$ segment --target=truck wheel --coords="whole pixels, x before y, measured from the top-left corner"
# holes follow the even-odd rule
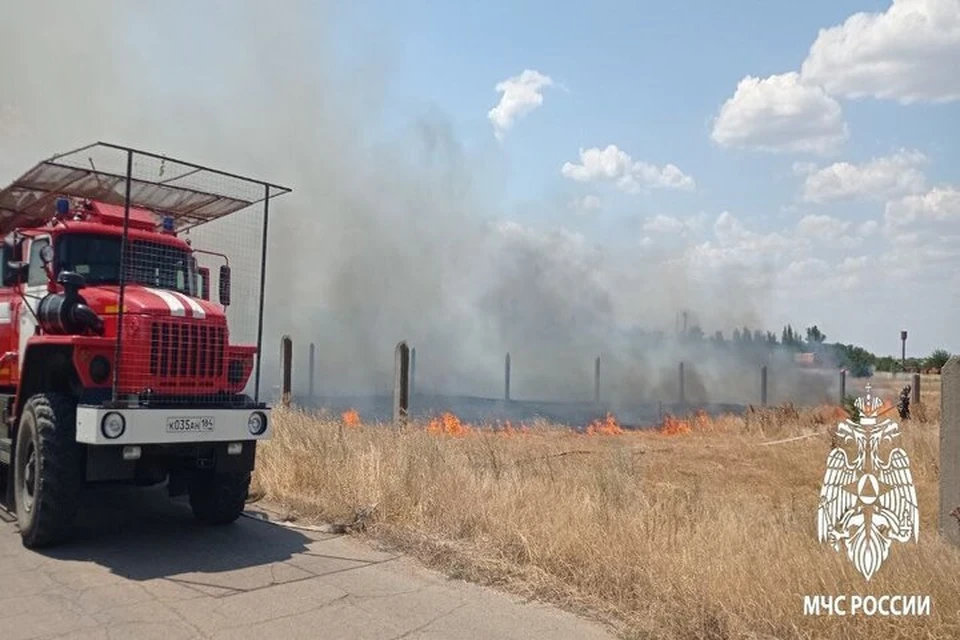
[[[29,548],[48,546],[61,542],[66,536],[76,514],[79,495],[84,479],[82,446],[75,441],[76,403],[70,396],[50,393],[34,395],[27,401],[20,419],[16,442],[14,473],[14,491],[17,516],[23,545]]]
[[[198,473],[192,478],[189,488],[189,500],[195,518],[202,523],[212,525],[224,525],[234,522],[243,511],[248,494],[251,477],[251,472],[242,472],[238,473]]]

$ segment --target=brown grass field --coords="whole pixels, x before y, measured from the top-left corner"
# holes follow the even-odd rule
[[[356,533],[407,552],[448,574],[547,601],[611,623],[623,638],[934,639],[960,638],[960,553],[937,537],[939,382],[925,376],[921,405],[903,426],[901,445],[909,454],[921,515],[919,543],[896,543],[876,576],[868,583],[844,555],[817,541],[816,512],[832,431],[844,413],[838,406],[797,411],[789,407],[752,410],[744,417],[696,418],[685,421],[668,420],[663,429],[623,433],[611,419],[582,434],[550,425],[501,425],[497,431],[471,428],[449,415],[428,425],[412,424],[401,432],[382,425],[366,425],[356,413],[329,417],[278,408],[275,438],[260,448],[253,492],[284,506],[300,519],[357,524]],[[930,616],[804,616],[803,595],[930,595]],[[905,380],[874,380],[874,390],[892,405]]]

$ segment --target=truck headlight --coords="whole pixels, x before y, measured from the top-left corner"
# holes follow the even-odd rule
[[[248,430],[251,435],[257,436],[263,434],[267,427],[267,419],[264,413],[258,411],[252,413],[248,419]]]
[[[125,430],[125,419],[122,414],[115,412],[111,412],[104,415],[101,422],[101,430],[104,436],[109,439],[115,439],[121,436]]]

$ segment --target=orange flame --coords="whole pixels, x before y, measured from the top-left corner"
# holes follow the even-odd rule
[[[519,428],[514,427],[511,420],[507,420],[503,422],[497,421],[497,432],[503,437],[509,438],[520,435],[524,436],[529,435],[530,431],[529,427],[521,422]]]
[[[587,435],[620,435],[625,432],[618,423],[615,417],[608,412],[603,420],[598,419],[593,421],[586,429]]]
[[[445,412],[441,416],[432,418],[427,428],[427,432],[438,435],[444,434],[455,436],[463,436],[470,432],[470,426],[462,423],[460,419],[454,414],[449,412]]]
[[[704,431],[709,430],[716,425],[705,410],[699,409],[694,414],[692,418],[688,419],[682,419],[669,415],[664,416],[663,423],[660,429],[661,434],[671,436],[691,434],[694,431]]]
[[[666,415],[663,420],[663,424],[660,429],[661,433],[668,436],[683,435],[691,433],[692,429],[688,421]]]
[[[357,410],[353,409],[350,409],[342,413],[342,418],[344,422],[347,426],[354,427],[359,426],[361,422],[360,416]]]

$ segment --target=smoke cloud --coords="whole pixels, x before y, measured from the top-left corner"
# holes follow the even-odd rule
[[[436,110],[413,114],[398,130],[389,98],[390,50],[357,36],[348,59],[337,42],[341,17],[331,6],[305,2],[284,3],[282,12],[254,2],[73,3],[39,0],[7,7],[0,28],[0,178],[4,185],[41,158],[98,140],[114,141],[285,184],[295,191],[271,203],[262,389],[278,384],[279,335],[286,333],[295,338],[295,386],[304,391],[308,342],[316,343],[318,393],[383,393],[392,387],[393,348],[403,338],[416,348],[418,389],[496,397],[503,393],[503,354],[511,352],[515,398],[592,399],[594,357],[602,357],[603,394],[614,403],[676,395],[677,363],[688,361],[687,398],[694,401],[758,402],[760,361],[771,366],[771,400],[818,401],[824,385],[801,386],[787,359],[681,343],[672,336],[677,311],[691,309],[690,323],[706,331],[763,326],[770,292],[763,273],[730,271],[694,279],[679,254],[643,254],[595,246],[575,232],[533,229],[506,219],[498,209],[503,167],[496,147],[464,148],[452,123]],[[252,211],[195,234],[194,246],[216,245],[230,251],[238,287],[230,314],[232,335],[247,342],[255,338],[260,214]],[[476,105],[479,120],[489,105]]]

